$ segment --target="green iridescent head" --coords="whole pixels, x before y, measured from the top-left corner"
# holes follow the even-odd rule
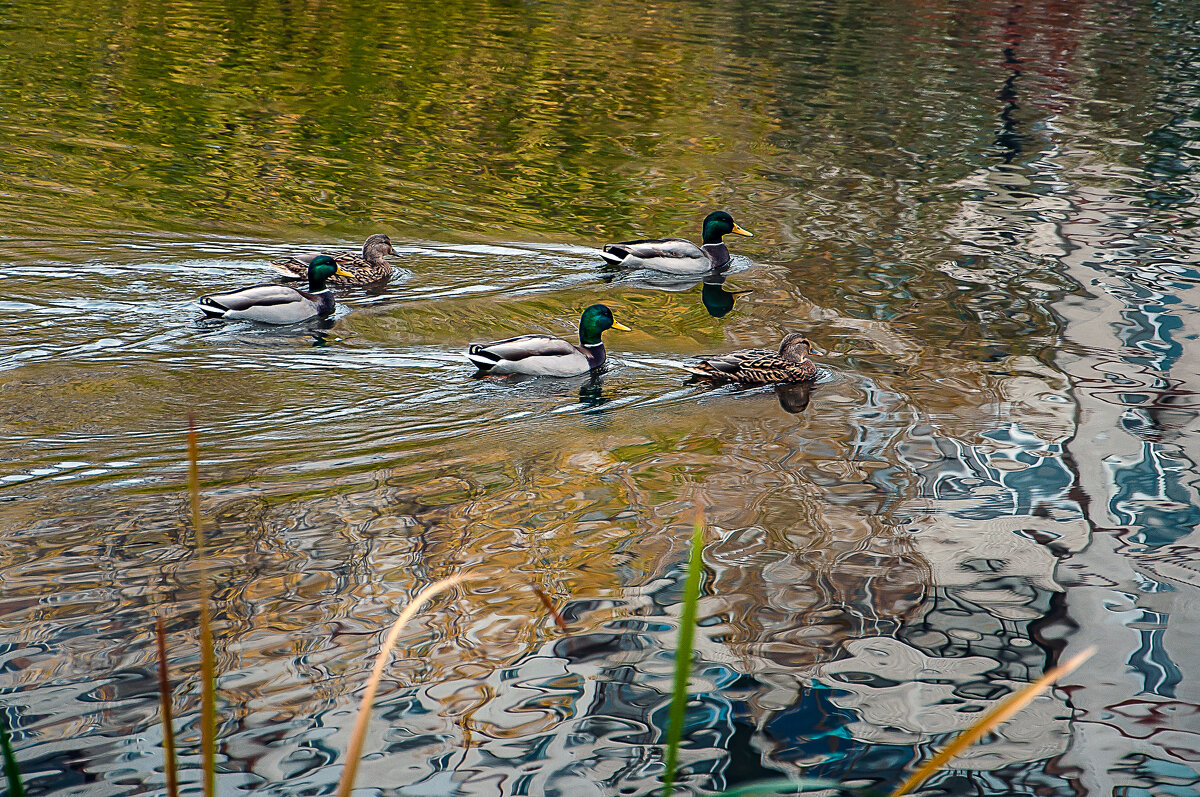
[[[353,276],[351,272],[341,268],[333,258],[327,255],[318,255],[309,263],[308,272],[309,288],[310,292],[317,292],[325,289],[327,280],[335,275],[348,277]]]
[[[737,225],[730,214],[724,211],[715,211],[706,217],[703,224],[703,244],[710,244],[721,243],[724,235],[735,234],[751,237],[753,234]]]
[[[623,331],[632,331],[629,327],[615,321],[611,310],[603,304],[596,304],[588,307],[581,316],[579,330],[580,342],[585,345],[596,345],[601,343],[601,336],[604,331],[611,328]]]

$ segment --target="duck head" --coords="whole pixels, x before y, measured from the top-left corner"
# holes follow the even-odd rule
[[[352,273],[340,267],[334,259],[327,255],[317,255],[311,262],[308,267],[309,292],[318,292],[326,289],[326,281],[331,277],[335,276],[353,277]]]
[[[395,255],[396,253],[388,236],[384,234],[373,234],[366,239],[362,250],[363,258],[369,263],[377,263],[383,260],[386,255]]]
[[[752,237],[752,233],[737,225],[730,214],[724,211],[716,211],[709,214],[705,219],[703,225],[703,244],[710,244],[721,243],[724,235],[735,234]]]
[[[596,345],[601,343],[601,334],[610,328],[622,331],[632,331],[629,327],[615,321],[611,310],[603,304],[596,304],[588,307],[581,316],[579,330],[580,342],[585,345]]]
[[[784,337],[781,343],[779,353],[782,358],[798,362],[806,360],[808,356],[814,354],[815,350],[812,344],[803,333],[793,332]]]

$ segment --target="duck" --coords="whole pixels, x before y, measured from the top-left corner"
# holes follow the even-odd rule
[[[766,349],[748,349],[702,359],[696,366],[683,367],[696,378],[721,383],[731,382],[744,385],[759,385],[775,383],[805,382],[814,380],[819,374],[819,367],[807,357],[815,352],[812,344],[803,333],[793,332],[784,337],[777,352]]]
[[[725,265],[730,261],[730,255],[723,239],[723,235],[732,234],[753,237],[751,233],[735,223],[731,215],[724,211],[714,211],[705,218],[702,227],[702,245],[698,246],[688,240],[676,238],[639,240],[605,244],[600,254],[607,264],[624,268],[644,268],[671,274],[700,274]]]
[[[335,276],[354,277],[353,273],[344,269],[329,255],[315,255],[307,267],[308,291],[285,285],[271,284],[258,285],[227,293],[202,296],[199,301],[201,309],[206,317],[234,320],[247,320],[270,324],[291,324],[317,317],[327,317],[335,311],[335,299],[326,281]]]
[[[336,287],[349,287],[371,285],[388,282],[393,275],[393,267],[385,260],[386,255],[397,255],[388,235],[382,234],[373,234],[367,238],[363,246],[361,255],[355,252],[319,253],[332,257],[338,265],[350,270],[353,276],[335,277],[329,281]],[[284,277],[295,279],[306,278],[308,266],[318,254],[304,254],[279,259],[271,262],[271,266]]]
[[[602,304],[594,304],[583,310],[579,325],[580,346],[575,345],[566,340],[549,335],[529,334],[489,343],[471,344],[466,353],[468,360],[478,368],[479,374],[546,376],[566,377],[579,375],[598,370],[606,362],[606,350],[600,335],[609,328],[624,331],[632,331],[630,327],[615,321],[611,309]]]

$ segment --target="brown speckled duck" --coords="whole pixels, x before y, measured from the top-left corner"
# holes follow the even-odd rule
[[[384,283],[392,278],[393,268],[384,257],[396,254],[388,235],[382,234],[373,234],[364,243],[361,254],[354,252],[329,252],[298,255],[272,261],[271,266],[284,277],[299,279],[307,277],[309,266],[314,258],[322,254],[332,257],[339,266],[352,272],[353,276],[342,276],[331,278],[328,283],[336,287],[364,286]]]
[[[819,367],[807,357],[814,352],[812,345],[803,333],[794,332],[784,337],[777,352],[765,349],[749,349],[706,358],[694,366],[685,366],[685,370],[699,378],[717,382],[732,382],[749,385],[811,381],[819,375]]]

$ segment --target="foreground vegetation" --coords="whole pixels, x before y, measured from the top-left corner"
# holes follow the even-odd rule
[[[188,444],[190,504],[200,576],[200,748],[204,797],[215,797],[217,736],[216,677],[205,538],[199,507],[198,447],[194,428],[189,431]],[[690,545],[675,655],[674,677],[665,747],[662,797],[671,797],[674,791],[686,712],[698,608],[703,589],[704,524],[702,511],[696,517]],[[460,573],[428,584],[402,609],[383,640],[364,688],[337,791],[338,797],[348,797],[352,793],[378,687],[403,628],[437,596],[473,578],[470,573]],[[1095,652],[1088,648],[998,703],[890,792],[890,797],[899,797],[913,792],[958,755],[1019,712],[1058,679],[1073,671]],[[179,768],[176,747],[170,676],[167,662],[165,625],[161,615],[155,619],[160,711],[163,727],[163,754],[168,796],[179,796]],[[884,794],[877,789],[818,779],[780,779],[739,786],[722,792],[721,797],[828,790],[874,795]],[[3,712],[0,712],[0,744],[8,796],[24,797],[24,787]],[[548,596],[536,586],[531,586],[563,634],[570,630]]]

